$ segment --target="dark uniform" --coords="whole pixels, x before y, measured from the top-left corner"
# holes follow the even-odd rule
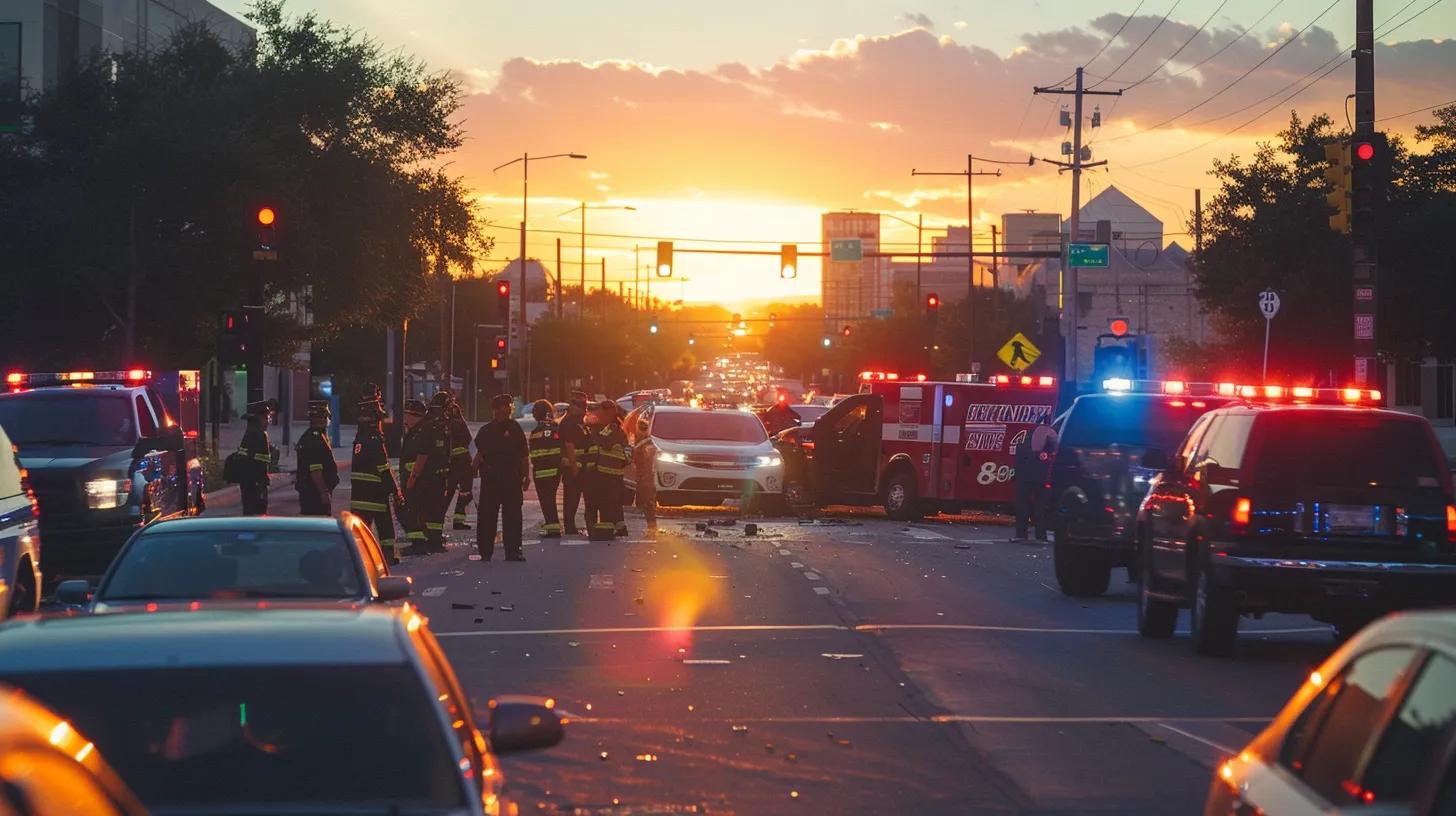
[[[587,452],[591,443],[582,417],[574,416],[569,412],[559,423],[559,432],[563,446],[569,442],[574,448],[580,473],[574,472],[568,468],[562,475],[563,497],[562,517],[567,535],[577,534],[576,515],[583,496],[582,482],[586,477]],[[587,526],[589,530],[591,519],[587,518]]]
[[[389,506],[391,499],[396,500],[396,512],[401,510],[399,499],[401,492],[388,456],[384,438],[378,424],[384,413],[377,397],[369,397],[359,403],[360,418],[352,454],[350,510],[359,516],[367,524],[372,524],[386,559],[397,564],[395,529]]]
[[[428,454],[425,444],[427,439],[423,420],[419,420],[411,427],[404,428],[399,447],[399,471],[401,482],[407,484],[417,458],[422,452]],[[425,531],[424,516],[418,503],[412,498],[415,491],[406,489],[406,500],[399,510],[400,521],[405,530],[407,547],[411,548],[411,554],[419,554],[425,550]],[[420,400],[409,400],[404,412],[409,415],[422,417],[426,409]]]
[[[266,401],[258,401],[247,405],[247,425],[238,450],[243,455],[244,472],[239,482],[242,512],[246,516],[266,514],[268,509],[269,467],[271,460],[271,446],[266,427],[268,420],[269,406]]]
[[[477,545],[482,560],[490,560],[493,554],[498,517],[501,525],[502,540],[507,560],[522,559],[522,526],[523,482],[527,475],[521,469],[528,452],[526,435],[515,419],[493,420],[481,427],[475,438],[477,453],[481,460],[481,495],[478,508]]]
[[[541,420],[528,436],[531,463],[536,492],[543,515],[542,534],[548,537],[560,537],[562,530],[556,503],[563,464],[562,434],[556,423],[549,416]]]
[[[622,500],[623,473],[629,458],[627,439],[619,423],[612,417],[604,425],[594,430],[589,451],[593,466],[588,489],[589,507],[596,511],[588,534],[592,540],[610,540],[617,536],[619,530],[625,531]]]
[[[449,397],[437,395],[431,402],[429,409],[416,427],[420,435],[415,455],[423,452],[428,458],[423,472],[416,477],[414,490],[407,495],[407,503],[417,508],[424,532],[424,551],[429,552],[444,552],[444,520],[447,510],[450,459],[449,452],[449,431],[444,412]]]
[[[327,516],[332,515],[330,501],[332,491],[339,482],[337,463],[333,456],[332,445],[325,428],[310,426],[300,437],[296,447],[297,461],[295,479],[295,488],[299,495],[300,515]],[[322,400],[310,401],[309,412],[310,421],[330,420],[329,402]],[[316,473],[321,473],[326,490],[320,493],[312,477]]]
[[[1050,471],[1052,452],[1055,448],[1057,436],[1048,425],[1037,425],[1015,451],[1016,481],[1015,505],[1016,521],[1016,538],[1025,539],[1033,522],[1039,540],[1047,540],[1046,515],[1047,509],[1046,485]]]
[[[449,477],[451,491],[458,496],[455,501],[453,516],[453,528],[459,530],[469,530],[466,511],[473,498],[474,477],[469,446],[471,439],[470,432],[457,403],[452,403],[447,419],[449,433],[450,455]]]

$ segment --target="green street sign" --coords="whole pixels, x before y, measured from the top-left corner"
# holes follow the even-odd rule
[[[851,239],[831,239],[831,261],[840,262],[859,262],[863,260],[862,241],[856,237]]]
[[[1069,243],[1068,248],[1068,262],[1070,266],[1084,268],[1107,268],[1110,264],[1110,245],[1105,243]]]
[[[875,319],[889,319],[893,317],[893,309],[873,309],[871,312],[871,317]]]

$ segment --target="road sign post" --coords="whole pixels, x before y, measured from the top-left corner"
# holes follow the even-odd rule
[[[1110,264],[1110,245],[1105,243],[1069,243],[1068,248],[1068,262],[1070,266],[1081,268],[1108,268]]]
[[[1266,321],[1266,329],[1264,342],[1263,361],[1261,383],[1267,382],[1267,368],[1271,321],[1278,313],[1281,303],[1278,293],[1271,289],[1266,289],[1259,294],[1258,301],[1260,311]]]
[[[1026,370],[1040,357],[1041,353],[1038,347],[1021,332],[1017,332],[997,351],[997,357],[1007,366],[1018,372]]]
[[[863,260],[862,240],[858,238],[850,238],[846,239],[831,239],[831,261],[840,262],[859,262]]]

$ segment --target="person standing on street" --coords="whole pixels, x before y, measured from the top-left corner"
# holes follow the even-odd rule
[[[378,388],[371,385],[365,388],[366,396],[358,404],[358,422],[352,457],[350,510],[360,516],[366,525],[372,524],[386,559],[392,564],[399,564],[396,548],[395,528],[388,504],[393,498],[397,512],[403,513],[403,497],[389,460],[380,424],[386,414]]]
[[[310,426],[300,437],[296,447],[296,463],[295,488],[299,495],[300,514],[312,516],[331,516],[331,494],[339,481],[337,468],[327,430],[331,417],[329,400],[310,400],[308,410]]]
[[[527,439],[523,429],[512,417],[514,402],[509,394],[498,394],[491,401],[493,419],[480,428],[475,438],[476,454],[473,463],[481,478],[481,496],[478,506],[477,547],[482,561],[490,561],[493,555],[498,518],[500,522],[506,561],[526,561],[522,550],[524,489],[528,486],[530,462]]]
[[[1052,455],[1057,443],[1057,435],[1050,426],[1048,417],[1043,417],[1039,424],[1030,431],[1022,443],[1016,446],[1015,456],[1016,470],[1016,533],[1015,540],[1027,541],[1030,524],[1034,521],[1038,540],[1047,541],[1046,524],[1046,485],[1049,477]]]
[[[574,391],[565,415],[559,425],[564,455],[564,470],[562,475],[563,491],[563,510],[564,532],[567,536],[580,534],[576,523],[576,514],[583,495],[583,485],[585,458],[590,444],[585,423],[585,416],[588,402],[586,394],[580,391]]]
[[[395,505],[406,533],[407,551],[401,554],[419,555],[424,553],[426,546],[425,527],[420,505],[413,499],[415,479],[412,475],[417,463],[428,460],[428,451],[425,447],[426,438],[422,421],[426,411],[424,403],[417,399],[410,399],[405,405],[403,419],[403,432],[400,443],[399,471],[401,480],[405,482],[405,501]]]
[[[243,472],[239,482],[242,512],[244,516],[264,515],[268,512],[269,488],[270,440],[266,429],[272,414],[270,402],[257,401],[248,404],[246,408],[246,419],[247,425],[238,450],[242,457]]]
[[[638,419],[639,425],[637,432],[638,441],[632,449],[632,456],[635,479],[635,504],[643,512],[648,536],[655,539],[657,533],[656,500],[656,484],[655,463],[658,451],[650,436],[647,418]]]
[[[532,407],[532,414],[538,423],[528,436],[532,474],[535,480],[536,492],[543,515],[542,536],[546,538],[560,538],[562,531],[556,504],[563,463],[562,435],[553,418],[552,404],[543,399],[535,402]]]
[[[471,466],[470,444],[471,436],[458,400],[452,395],[446,414],[449,432],[450,454],[449,474],[451,490],[455,497],[453,517],[453,530],[469,530],[466,511],[473,498],[474,472]]]
[[[595,517],[592,521],[589,536],[592,540],[611,540],[626,533],[622,501],[622,488],[623,476],[628,459],[627,440],[617,417],[617,404],[610,400],[603,400],[597,408],[602,421],[593,434],[593,443],[589,449],[593,457],[594,471],[591,480],[594,486],[590,493],[595,501]]]
[[[423,553],[444,553],[444,519],[447,511],[449,464],[449,430],[445,415],[450,399],[448,392],[436,392],[420,422],[420,449],[416,452],[415,465],[410,474],[411,491],[407,490],[407,501],[418,508],[423,523],[424,539]]]

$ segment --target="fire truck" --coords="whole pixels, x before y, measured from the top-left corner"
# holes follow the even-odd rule
[[[841,399],[809,428],[793,428],[778,435],[776,442],[785,462],[785,501],[793,511],[803,512],[831,504],[883,506],[891,518],[908,521],[938,511],[953,512],[966,508],[1004,509],[1014,505],[1015,452],[1036,425],[1051,418],[1059,398],[1054,377],[998,374],[988,382],[971,382],[966,374],[951,382],[928,381],[922,376],[902,379],[890,372],[861,372],[861,392]]]

